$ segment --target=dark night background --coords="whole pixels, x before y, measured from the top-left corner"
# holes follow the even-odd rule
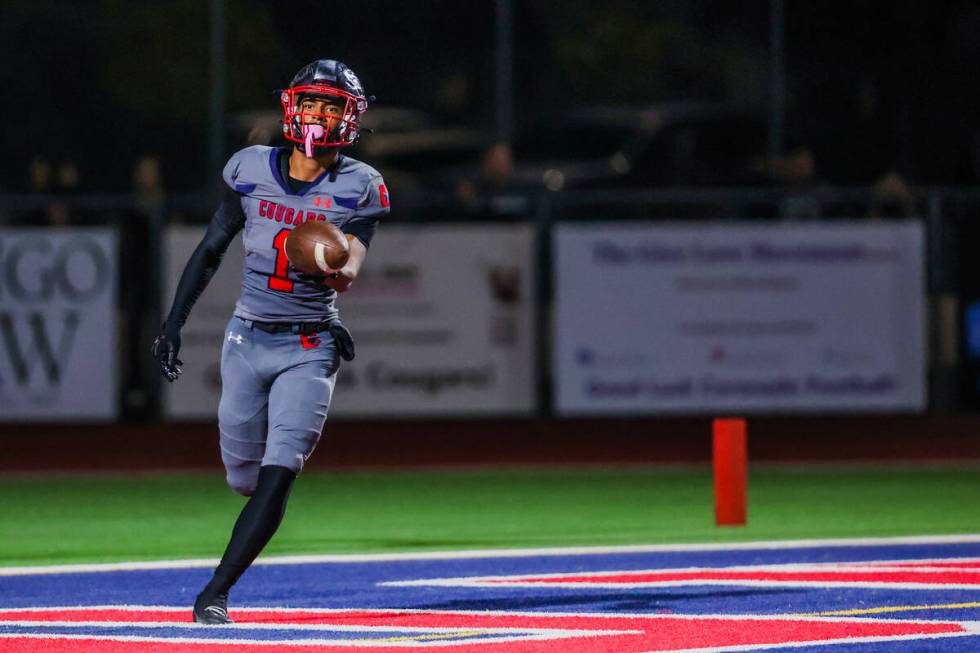
[[[82,191],[128,191],[132,165],[144,153],[160,156],[168,190],[194,191],[203,188],[218,171],[207,169],[209,4],[198,0],[65,2],[6,0],[1,11],[0,41],[3,45],[2,85],[7,99],[2,141],[6,148],[0,192],[25,191],[28,163],[34,155],[78,161]],[[912,184],[974,185],[980,176],[980,6],[973,1],[786,2],[786,145],[812,148],[821,180],[842,185],[868,185],[886,169],[898,169]],[[769,2],[578,0],[518,0],[514,3],[515,121],[588,102],[641,104],[680,99],[710,99],[766,105]],[[283,86],[302,64],[323,56],[348,62],[382,106],[423,108],[443,124],[473,126],[492,133],[494,78],[494,3],[433,0],[416,3],[364,0],[356,3],[288,2],[226,1],[228,71],[226,108],[229,115],[279,106],[272,90]],[[242,135],[228,127],[227,150],[243,146]]]

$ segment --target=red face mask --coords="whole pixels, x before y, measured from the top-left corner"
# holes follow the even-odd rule
[[[306,155],[312,158],[314,147],[343,147],[355,144],[359,134],[359,117],[367,108],[367,98],[354,95],[330,86],[316,84],[292,87],[283,91],[281,95],[281,103],[284,111],[283,126],[284,135],[288,140],[305,145]],[[340,113],[318,113],[302,110],[301,106],[304,98],[310,96],[324,98],[341,107]]]

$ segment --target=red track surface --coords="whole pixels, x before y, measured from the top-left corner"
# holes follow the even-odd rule
[[[596,419],[592,420],[472,420],[343,422],[331,420],[310,466],[399,466],[481,464],[709,462],[711,449],[709,418],[673,418],[653,420]],[[935,417],[791,418],[749,418],[749,456],[754,462],[807,460],[941,460],[963,458],[980,459],[980,416]],[[0,441],[4,448],[0,471],[220,467],[215,424],[147,425],[0,425]]]

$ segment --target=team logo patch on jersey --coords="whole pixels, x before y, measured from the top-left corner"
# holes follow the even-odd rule
[[[303,349],[316,349],[320,345],[321,341],[317,334],[300,334],[300,338]]]
[[[217,653],[230,650],[336,653],[393,653],[407,649],[430,653],[460,651],[487,653],[600,653],[612,651],[622,653],[732,650],[733,646],[756,650],[860,640],[865,643],[971,635],[970,622],[883,620],[745,615],[669,615],[463,611],[267,609],[257,608],[231,609],[235,623],[214,628],[190,623],[186,608],[126,606],[0,609],[0,649],[9,653],[88,651],[94,653]]]
[[[389,195],[385,184],[381,184],[379,187],[379,192],[380,202],[382,207],[390,207]]]

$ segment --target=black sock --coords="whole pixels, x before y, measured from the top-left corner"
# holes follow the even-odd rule
[[[266,545],[278,528],[285,513],[286,503],[296,475],[292,470],[279,466],[262,466],[259,473],[256,489],[243,509],[234,527],[230,541],[212,579],[201,593],[210,596],[227,593]]]

